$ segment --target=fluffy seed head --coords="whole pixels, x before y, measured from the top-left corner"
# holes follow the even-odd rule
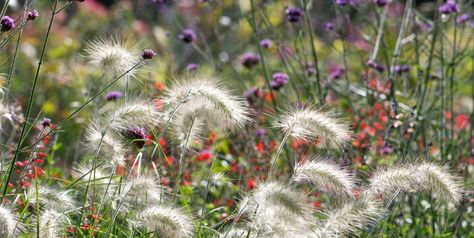
[[[432,163],[425,162],[417,166],[413,166],[414,173],[413,174],[418,180],[421,189],[425,191],[434,193],[441,201],[446,202],[452,202],[458,205],[461,200],[463,192],[461,181],[461,179],[451,174],[446,168]]]
[[[16,228],[17,220],[17,215],[12,211],[10,209],[3,206],[0,206],[0,237],[7,237],[5,238],[15,237],[19,232],[19,230],[17,226]]]
[[[274,124],[274,126],[281,129],[286,133],[295,138],[309,140],[319,139],[323,146],[331,148],[338,148],[350,140],[350,134],[349,125],[337,118],[333,112],[327,111],[316,110],[311,107],[305,107],[307,108],[298,109],[290,111],[280,116]]]
[[[124,187],[125,187],[124,191],[127,191],[127,198],[128,202],[134,201],[133,202],[139,205],[143,205],[160,201],[161,189],[159,183],[155,177],[149,176],[137,176],[139,177],[134,177],[130,179],[125,183]]]
[[[202,128],[206,124],[210,127],[226,130],[230,130],[241,127],[249,121],[248,113],[245,101],[241,98],[234,95],[229,89],[225,88],[219,80],[212,76],[204,75],[195,75],[194,77],[184,81],[176,82],[166,90],[162,100],[166,106],[166,112],[167,118],[165,121],[170,120],[176,136],[178,140],[182,140],[183,136],[183,132],[189,132],[189,126],[192,125],[197,128]],[[200,130],[196,129],[194,134],[198,134]]]
[[[318,159],[308,162],[299,164],[295,167],[295,171],[293,176],[293,180],[297,182],[303,182],[307,181],[315,185],[319,188],[327,191],[331,194],[337,197],[353,197],[353,190],[355,186],[352,176],[350,175],[348,171],[341,168],[332,162],[325,160]]]
[[[39,194],[39,202],[41,207],[46,210],[67,211],[75,207],[75,202],[69,194],[70,191],[61,191],[44,186],[40,186],[38,190]],[[28,198],[31,205],[36,206],[36,190],[33,185],[28,191]]]
[[[134,46],[127,37],[122,36],[118,35],[109,36],[98,38],[93,41],[89,42],[85,52],[86,52],[86,56],[90,64],[102,70],[112,72],[113,76],[118,76],[130,69],[138,63],[140,59],[140,55]],[[133,75],[134,69],[128,74]]]
[[[369,188],[366,190],[366,194],[371,197],[376,197],[382,194],[385,198],[390,199],[398,191],[408,192],[413,189],[417,186],[417,182],[415,177],[413,176],[412,171],[409,166],[401,165],[396,167],[385,169],[380,169],[375,172],[369,180],[370,184]]]
[[[125,103],[113,109],[106,113],[107,126],[113,130],[120,133],[124,132],[133,127],[151,128],[158,122],[156,122],[160,115],[152,105],[148,103],[137,101]]]
[[[378,219],[382,214],[382,203],[375,200],[363,198],[352,202],[346,203],[341,207],[329,213],[328,218],[322,226],[314,233],[318,234],[322,234],[322,237],[344,237],[349,234],[353,234],[359,230],[363,229]]]
[[[139,215],[139,219],[144,227],[146,227],[149,232],[154,232],[157,237],[170,238],[182,238],[191,236],[193,227],[191,219],[184,212],[177,208],[170,207],[164,206],[151,206],[142,211]]]
[[[47,210],[43,212],[42,212],[40,216],[40,232],[39,237],[42,238],[62,238],[63,228],[67,222],[67,219],[65,215],[58,212],[54,210]]]
[[[250,221],[248,226],[257,231],[262,235],[281,236],[287,235],[296,231],[303,231],[309,229],[311,217],[312,217],[311,210],[303,194],[287,186],[274,182],[268,182],[260,185],[253,194],[245,199],[241,204],[241,212],[247,215]]]
[[[124,142],[122,136],[116,133],[111,130],[107,130],[105,126],[103,126],[97,122],[92,122],[87,129],[85,140],[85,144],[89,152],[94,155],[96,154],[98,150],[100,144],[100,148],[98,156],[104,160],[110,161],[109,165],[114,166],[119,165],[123,165],[125,162],[125,154],[127,150],[127,146]]]

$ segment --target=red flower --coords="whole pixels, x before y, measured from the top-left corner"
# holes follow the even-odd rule
[[[456,116],[454,120],[455,122],[455,129],[462,130],[460,129],[464,129],[468,126],[469,120],[468,122],[469,117],[464,114],[459,114],[461,115]]]
[[[247,187],[251,190],[255,188],[256,186],[256,182],[254,178],[250,178],[247,182]]]
[[[202,152],[198,155],[197,160],[200,161],[205,161],[209,160],[213,156],[211,152],[207,150],[206,150]]]

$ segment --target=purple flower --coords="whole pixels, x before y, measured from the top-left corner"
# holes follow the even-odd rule
[[[16,27],[14,19],[9,16],[5,16],[1,18],[0,23],[1,27],[1,31],[6,32],[4,31],[8,31]]]
[[[347,0],[336,0],[336,2],[335,0],[336,4],[341,5],[339,6],[344,6],[348,4],[349,1]]]
[[[189,71],[194,71],[198,69],[199,67],[199,65],[195,63],[192,63],[188,64],[186,68],[188,72]]]
[[[143,59],[151,59],[157,54],[151,49],[145,49],[142,54]]]
[[[266,49],[268,49],[272,47],[273,45],[273,44],[272,40],[268,39],[262,39],[260,42],[260,46]]]
[[[244,97],[245,97],[249,104],[253,104],[255,99],[259,97],[260,95],[260,89],[258,87],[254,87],[244,93]]]
[[[145,143],[144,138],[145,140],[146,136],[144,128],[140,127],[133,126],[126,131],[125,135],[128,139],[133,140],[137,140],[133,142],[138,148],[142,148],[143,147]]]
[[[37,10],[34,9],[30,11],[27,14],[27,20],[30,21],[34,20],[39,16],[39,12],[38,14]]]
[[[330,80],[339,79],[343,74],[345,72],[343,68],[339,67],[337,67],[330,71],[330,72],[328,76]]]
[[[258,128],[256,131],[256,135],[257,137],[261,137],[265,135],[265,129],[261,128]]]
[[[240,59],[242,65],[247,68],[250,69],[257,65],[260,61],[260,57],[258,54],[251,52],[247,52],[241,57],[241,61]]]
[[[197,37],[195,33],[192,29],[188,28],[186,29],[185,29],[178,35],[178,39],[186,43],[191,43],[195,41]]]
[[[399,74],[403,73],[407,73],[411,70],[411,66],[409,65],[397,65],[392,67],[392,71]]]
[[[463,24],[469,20],[470,19],[470,15],[468,14],[465,14],[458,16],[456,20],[456,23],[459,24]]]
[[[316,74],[316,69],[315,65],[311,62],[307,62],[309,63],[306,63],[304,67],[306,68],[304,69],[305,71],[308,75],[312,75]]]
[[[385,66],[381,64],[379,64],[372,60],[369,60],[367,63],[367,65],[371,68],[375,69],[380,72],[384,72],[385,70]]]
[[[334,24],[330,22],[328,22],[324,23],[324,27],[323,25],[325,31],[332,31],[334,28]]]
[[[45,128],[50,126],[51,124],[51,119],[47,118],[44,118],[42,124],[41,125]]]
[[[271,82],[270,80],[270,87],[275,90],[278,90],[286,84],[287,84],[289,80],[289,76],[288,75],[284,73],[279,72],[274,74],[273,73],[272,78],[273,78]]]
[[[304,12],[301,8],[295,7],[288,7],[286,10],[287,20],[292,23],[296,23],[299,22],[304,13]]]
[[[385,155],[390,154],[393,152],[393,148],[389,146],[384,146],[386,147],[383,147],[381,152]]]
[[[108,92],[105,97],[107,101],[115,101],[122,97],[124,95],[119,91],[110,91],[112,92]]]
[[[375,0],[375,2],[377,5],[381,7],[385,6],[391,2],[391,0]]]
[[[448,14],[452,13],[457,12],[459,11],[459,7],[454,0],[447,0],[445,3],[438,8],[439,12],[443,14]]]

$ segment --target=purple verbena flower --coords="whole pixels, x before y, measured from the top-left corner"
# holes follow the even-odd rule
[[[140,127],[133,126],[126,131],[125,135],[128,139],[133,140],[135,140],[134,143],[138,148],[142,148],[143,147],[145,143],[144,139],[146,138],[146,134],[144,128]]]
[[[385,66],[381,64],[374,62],[376,61],[370,60],[367,63],[367,64],[369,67],[374,69],[380,72],[384,72],[385,70]]]
[[[260,97],[260,89],[257,87],[253,87],[244,93],[244,96],[249,104],[253,104],[255,99],[259,97]]]
[[[385,6],[391,2],[391,0],[375,0],[375,2],[377,5],[381,7]]]
[[[27,19],[29,21],[35,20],[39,15],[39,12],[38,14],[37,10],[34,9],[30,11],[27,14],[26,20]]]
[[[273,45],[273,44],[272,40],[268,39],[262,39],[260,42],[260,46],[266,49],[268,49],[272,47]]]
[[[112,92],[108,92],[105,97],[107,101],[115,101],[122,97],[124,95],[119,91],[110,91]]]
[[[463,24],[467,22],[470,18],[470,15],[468,14],[463,14],[459,16],[458,16],[456,20],[456,23],[459,24]]]
[[[142,54],[142,58],[145,59],[151,59],[157,54],[151,49],[145,49]]]
[[[288,7],[286,10],[287,20],[292,23],[296,23],[299,22],[304,13],[304,12],[301,8],[295,7]]]
[[[459,7],[455,1],[456,0],[448,0],[438,8],[439,12],[443,14],[448,14],[452,13],[457,12],[459,11]]]
[[[192,29],[188,28],[186,29],[185,29],[178,35],[178,39],[186,43],[191,43],[195,41],[197,37],[195,33]]]
[[[345,71],[342,67],[337,67],[330,71],[330,72],[328,76],[330,80],[338,79],[342,76]]]
[[[336,4],[340,5],[341,6],[346,6],[347,5],[349,1],[347,0],[335,0]]]
[[[261,137],[265,135],[265,129],[261,128],[258,128],[256,131],[256,135],[257,137]]]
[[[392,71],[399,74],[403,73],[407,73],[411,70],[411,66],[409,65],[396,65],[392,67]]]
[[[249,69],[250,69],[257,65],[260,61],[260,57],[258,54],[251,52],[247,52],[242,56],[240,61],[243,66]]]
[[[280,72],[273,74],[272,77],[273,78],[271,82],[270,83],[270,87],[275,90],[278,90],[286,84],[287,84],[289,80],[289,76],[287,74]]]
[[[45,128],[51,126],[51,119],[48,118],[44,118],[42,124],[41,125]]]
[[[324,22],[324,30],[327,31],[332,31],[334,28],[334,24],[330,22],[326,22],[325,24]]]
[[[192,63],[188,64],[186,68],[189,72],[197,70],[199,67],[199,65],[195,63]]]
[[[0,23],[1,27],[1,31],[6,32],[4,31],[8,31],[16,27],[14,19],[9,16],[5,16],[1,18]]]

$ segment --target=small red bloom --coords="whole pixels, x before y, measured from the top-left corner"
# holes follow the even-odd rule
[[[256,186],[256,182],[254,178],[250,178],[247,182],[247,187],[251,190],[255,188]]]

